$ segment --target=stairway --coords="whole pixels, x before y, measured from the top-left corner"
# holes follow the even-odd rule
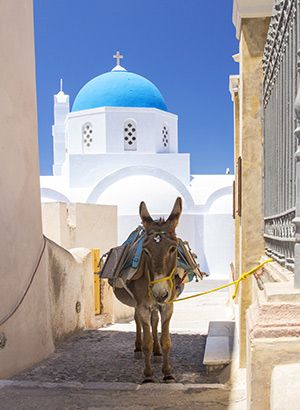
[[[211,321],[209,324],[208,334],[206,344],[203,363],[206,367],[208,373],[219,370],[225,367],[231,363],[233,355],[234,336],[235,328],[235,321]]]

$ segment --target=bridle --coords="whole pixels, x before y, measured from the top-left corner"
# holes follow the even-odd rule
[[[154,284],[168,280],[170,284],[170,292],[172,292],[173,287],[173,283],[172,278],[175,270],[177,266],[175,266],[172,271],[170,275],[167,277],[159,279],[152,281],[151,280],[150,274],[149,270],[147,270],[149,282],[148,287],[148,293],[150,297],[153,301],[155,301],[152,296],[152,289]]]
[[[177,265],[176,264],[171,273],[168,277],[163,278],[152,281],[151,278],[149,270],[147,268],[147,273],[149,282],[148,287],[148,294],[151,299],[155,302],[154,298],[152,296],[152,289],[154,285],[154,284],[169,280],[170,286],[170,291],[172,294],[173,284],[173,275],[177,267]],[[149,236],[154,235],[153,239],[157,244],[161,242],[162,239],[161,234],[174,234],[174,232],[170,231],[159,231],[155,232],[151,232],[146,235]]]

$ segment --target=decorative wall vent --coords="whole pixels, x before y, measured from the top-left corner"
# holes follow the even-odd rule
[[[128,151],[129,150],[133,151],[137,150],[137,138],[136,123],[133,119],[129,119],[124,122],[124,130],[123,128],[124,134],[124,150]]]
[[[91,146],[92,148],[93,138],[93,129],[91,123],[90,123],[83,125],[82,135],[83,147],[83,151],[84,153],[92,151]]]
[[[164,152],[168,152],[169,150],[169,127],[167,123],[165,123],[163,124],[162,133],[162,138],[163,150]]]

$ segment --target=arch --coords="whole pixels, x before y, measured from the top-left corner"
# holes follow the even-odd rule
[[[209,212],[210,209],[215,201],[223,196],[230,195],[232,195],[232,186],[227,186],[222,188],[221,188],[216,191],[212,194],[210,195],[205,204],[203,208],[204,208],[203,211],[205,212]]]
[[[125,178],[130,176],[143,175],[151,176],[162,180],[168,183],[176,189],[185,201],[189,209],[194,208],[194,201],[192,196],[186,187],[178,178],[166,171],[159,168],[152,167],[148,166],[132,166],[130,167],[122,168],[114,172],[100,180],[93,189],[88,198],[86,202],[96,204],[98,200],[101,195],[109,186],[118,181]]]
[[[64,202],[68,204],[70,201],[66,196],[55,190],[48,188],[41,188],[40,193],[41,191],[41,198],[48,198],[54,200],[58,202]]]

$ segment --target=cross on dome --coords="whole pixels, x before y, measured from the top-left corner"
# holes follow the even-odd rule
[[[112,57],[117,59],[117,65],[120,65],[120,59],[124,58],[123,57],[123,55],[120,55],[119,51],[117,51],[116,55],[112,55],[114,56]]]

